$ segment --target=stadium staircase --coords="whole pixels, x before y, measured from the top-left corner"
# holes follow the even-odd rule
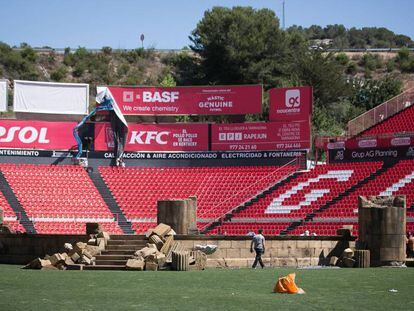
[[[286,235],[290,234],[294,232],[298,233],[299,230],[302,226],[303,228],[302,232],[306,230],[306,225],[312,222],[314,218],[327,210],[332,206],[336,204],[343,199],[347,197],[371,181],[375,180],[379,176],[395,165],[398,161],[392,161],[385,163],[377,170],[365,178],[359,181],[355,184],[348,188],[337,196],[332,199],[328,201],[317,209],[312,212],[307,214],[302,220],[291,222],[285,230],[281,231],[280,235]]]
[[[111,235],[111,239],[109,241],[105,251],[102,251],[100,255],[96,255],[95,265],[91,266],[86,266],[82,269],[87,270],[125,270],[125,266],[128,259],[132,258],[133,255],[136,251],[145,247],[148,241],[146,237],[142,235]]]
[[[119,226],[122,230],[124,234],[135,234],[131,224],[127,219],[108,188],[105,183],[100,174],[92,171],[88,173],[92,181],[97,189],[101,195],[104,201],[107,205],[117,221]]]
[[[15,194],[4,176],[2,172],[0,172],[0,189],[10,206],[13,210],[17,217],[20,223],[25,229],[26,233],[33,234],[37,233],[33,223],[28,217],[26,212],[18,200]]]
[[[259,201],[259,199],[263,198],[268,195],[272,193],[298,176],[299,172],[294,172],[284,178],[285,179],[280,180],[273,185],[261,192],[254,196],[250,199],[243,203],[237,206],[222,217],[209,224],[201,230],[201,233],[207,234],[223,224],[223,222],[231,222],[231,219],[240,212],[246,209],[250,206]]]

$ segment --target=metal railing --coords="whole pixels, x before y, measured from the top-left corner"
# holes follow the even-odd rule
[[[379,105],[353,119],[348,122],[348,137],[352,137],[357,135],[371,127],[399,112],[409,107],[414,104],[414,86],[406,91]]]

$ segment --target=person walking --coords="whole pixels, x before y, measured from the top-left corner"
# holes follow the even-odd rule
[[[255,261],[254,262],[252,266],[253,269],[256,268],[258,262],[262,266],[260,267],[264,268],[264,265],[261,257],[265,252],[265,239],[263,235],[263,230],[259,229],[257,234],[253,236],[250,249],[251,253],[253,253],[253,248],[256,253]]]

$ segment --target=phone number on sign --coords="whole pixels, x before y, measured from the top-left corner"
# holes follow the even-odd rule
[[[230,145],[230,150],[257,150],[257,145]]]
[[[299,143],[285,143],[281,144],[276,144],[276,148],[279,149],[288,149],[301,148],[301,144]]]

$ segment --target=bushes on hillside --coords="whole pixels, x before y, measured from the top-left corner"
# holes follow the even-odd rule
[[[409,73],[413,73],[414,71],[414,53],[407,49],[401,49],[398,53],[396,60],[401,71],[402,72]]]

